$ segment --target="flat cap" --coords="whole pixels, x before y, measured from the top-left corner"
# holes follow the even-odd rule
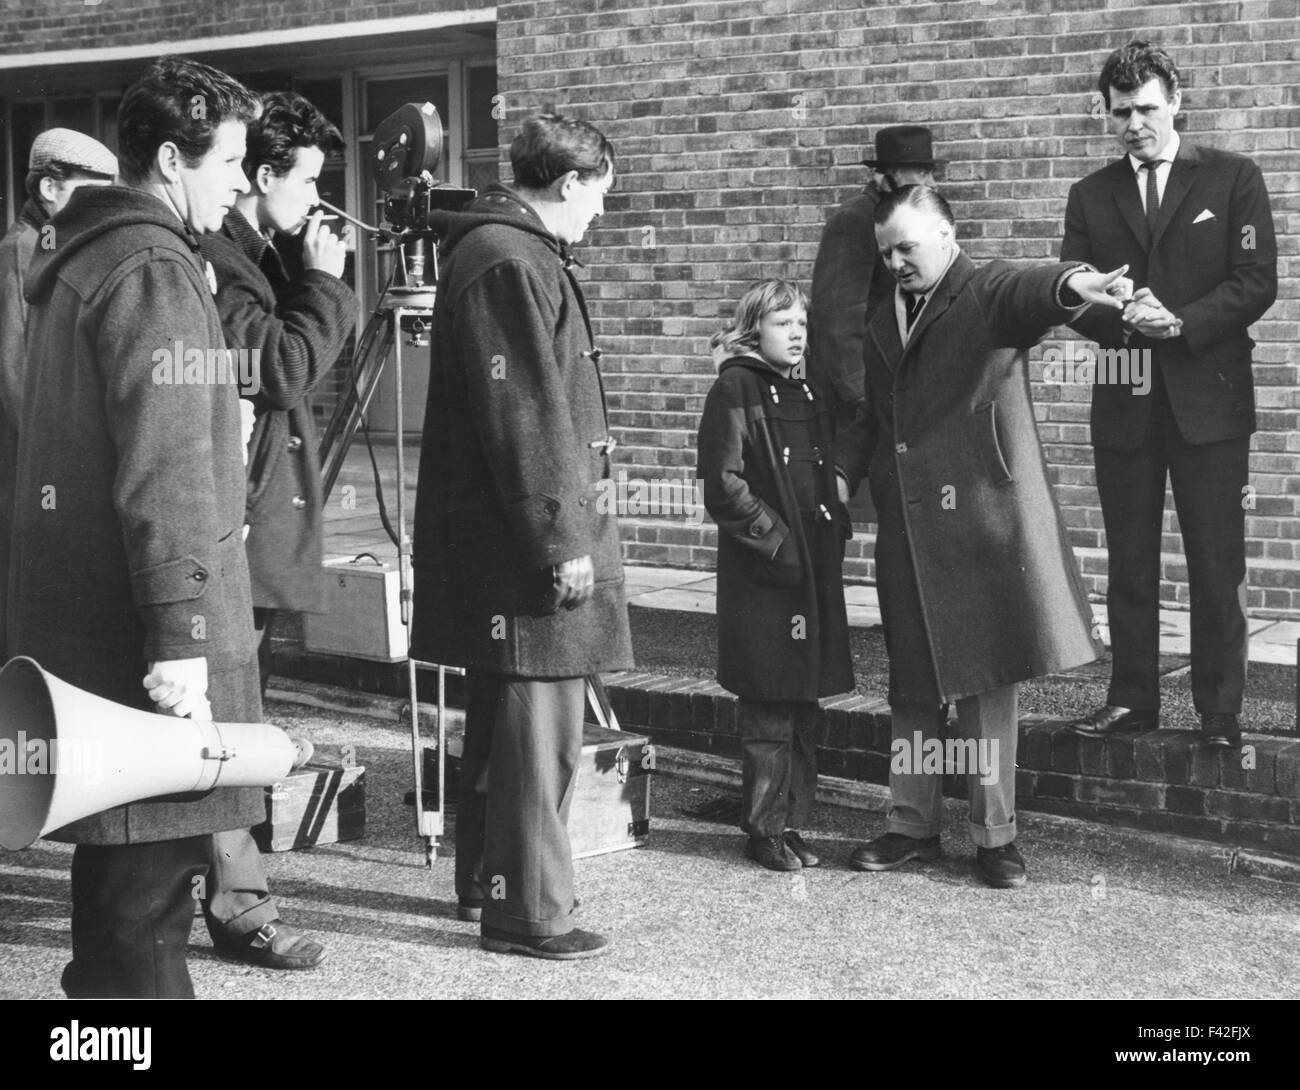
[[[40,134],[33,143],[30,153],[28,171],[42,170],[53,162],[74,169],[111,178],[116,177],[118,170],[117,160],[111,151],[98,141],[87,135],[67,128],[54,128]]]

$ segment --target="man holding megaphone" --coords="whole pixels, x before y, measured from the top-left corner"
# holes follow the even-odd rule
[[[210,267],[200,257],[195,236],[217,228],[248,183],[242,172],[246,126],[259,109],[255,95],[223,73],[181,57],[156,60],[122,98],[119,116],[120,185],[82,189],[51,223],[54,245],[37,251],[28,276],[28,367],[19,442],[7,632],[9,654],[29,656],[64,683],[130,708],[255,725],[261,717],[249,581],[243,542],[245,483],[237,387],[202,366],[188,366],[225,348]],[[54,835],[77,844],[72,863],[72,960],[63,974],[63,988],[72,997],[192,997],[185,957],[196,897],[202,894],[212,832],[247,828],[265,816],[262,790],[220,788],[119,806],[72,821]],[[142,791],[156,795],[162,757],[128,744],[133,727],[129,721],[102,723],[107,773],[138,779]]]

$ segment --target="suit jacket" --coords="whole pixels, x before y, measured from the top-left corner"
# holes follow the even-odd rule
[[[1136,333],[1125,343],[1119,311],[1092,308],[1070,324],[1105,349],[1150,349],[1183,439],[1200,445],[1250,435],[1256,427],[1249,327],[1267,311],[1277,294],[1277,248],[1268,196],[1259,168],[1247,157],[1183,142],[1172,165],[1153,240],[1149,244],[1141,196],[1127,155],[1073,185],[1068,196],[1061,260],[1086,261],[1107,272],[1127,263],[1136,288],[1147,287],[1184,324],[1180,338],[1154,341]],[[1151,397],[1134,396],[1131,386],[1098,384],[1094,387],[1091,416],[1093,445],[1114,450],[1135,449],[1145,429]]]
[[[892,305],[877,307],[868,323],[865,359],[867,387],[854,424],[836,440],[836,461],[852,489],[867,474],[880,517],[875,550],[879,595],[890,662],[890,702],[896,705],[930,706],[1088,663],[1102,651],[1092,634],[1090,608],[1049,481],[1038,436],[1028,378],[1027,350],[1052,326],[1076,313],[1062,304],[1058,292],[1070,266],[1044,265],[1018,271],[999,261],[978,268],[960,253],[929,299],[904,347]]]

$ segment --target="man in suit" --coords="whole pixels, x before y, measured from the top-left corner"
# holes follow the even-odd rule
[[[809,378],[830,399],[841,427],[851,424],[863,394],[863,344],[867,317],[879,302],[890,298],[894,283],[876,249],[873,215],[883,195],[906,184],[933,185],[939,163],[934,156],[931,131],[921,125],[898,125],[877,130],[873,157],[861,161],[872,169],[872,178],[862,193],[853,196],[831,214],[822,233],[814,268],[809,318],[811,351],[808,359]]]
[[[887,195],[875,211],[875,237],[897,286],[893,299],[869,319],[864,357],[867,386],[854,425],[836,439],[841,500],[867,476],[880,517],[874,555],[890,670],[889,697],[893,726],[890,774],[891,804],[885,834],[853,851],[852,868],[879,872],[940,856],[943,763],[932,756],[945,745],[946,703],[956,701],[960,733],[982,757],[952,771],[968,775],[977,870],[996,889],[1024,885],[1026,867],[1016,844],[1015,782],[1018,682],[1091,662],[1099,655],[1083,584],[1068,549],[1041,452],[1026,375],[1027,352],[1048,329],[1091,305],[1119,308],[1105,290],[1124,270],[1103,275],[1082,264],[1041,265],[1017,271],[1000,261],[977,267],[958,247],[954,219],[945,199],[928,187],[908,186]]]
[[[1162,516],[1168,475],[1181,527],[1190,585],[1193,695],[1206,744],[1237,747],[1248,644],[1245,607],[1244,492],[1248,485],[1249,438],[1256,425],[1248,327],[1265,313],[1277,295],[1276,246],[1267,192],[1257,165],[1239,155],[1189,144],[1173,130],[1181,99],[1179,72],[1169,54],[1147,42],[1135,41],[1109,55],[1097,83],[1125,156],[1075,184],[1069,192],[1061,257],[1109,268],[1126,263],[1137,292],[1122,312],[1094,308],[1071,323],[1104,350],[1150,353],[1150,390],[1100,382],[1094,386],[1091,417],[1097,484],[1108,544],[1108,605],[1113,654],[1112,676],[1105,706],[1072,723],[1077,734],[1092,737],[1158,728],[1158,625]]]

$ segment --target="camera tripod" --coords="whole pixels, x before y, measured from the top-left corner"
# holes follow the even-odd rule
[[[412,595],[411,538],[407,530],[405,483],[403,346],[429,349],[428,331],[436,296],[435,286],[421,284],[423,270],[399,241],[395,248],[397,264],[415,284],[408,287],[392,287],[392,278],[357,342],[348,387],[336,405],[323,437],[320,450],[324,501],[328,501],[358,429],[365,428],[366,415],[390,357],[395,385],[394,434],[396,458],[396,527],[389,521],[380,486],[379,470],[370,451],[382,524],[397,548],[401,623],[408,633],[407,673],[417,835],[424,841],[426,867],[432,867],[437,841],[445,832],[446,673],[464,674],[464,669],[420,661],[409,655]],[[437,809],[425,809],[424,770],[419,718],[418,671],[422,668],[438,670],[437,733]],[[424,239],[416,239],[416,254],[422,254]],[[432,273],[436,285],[437,264],[435,251]]]

